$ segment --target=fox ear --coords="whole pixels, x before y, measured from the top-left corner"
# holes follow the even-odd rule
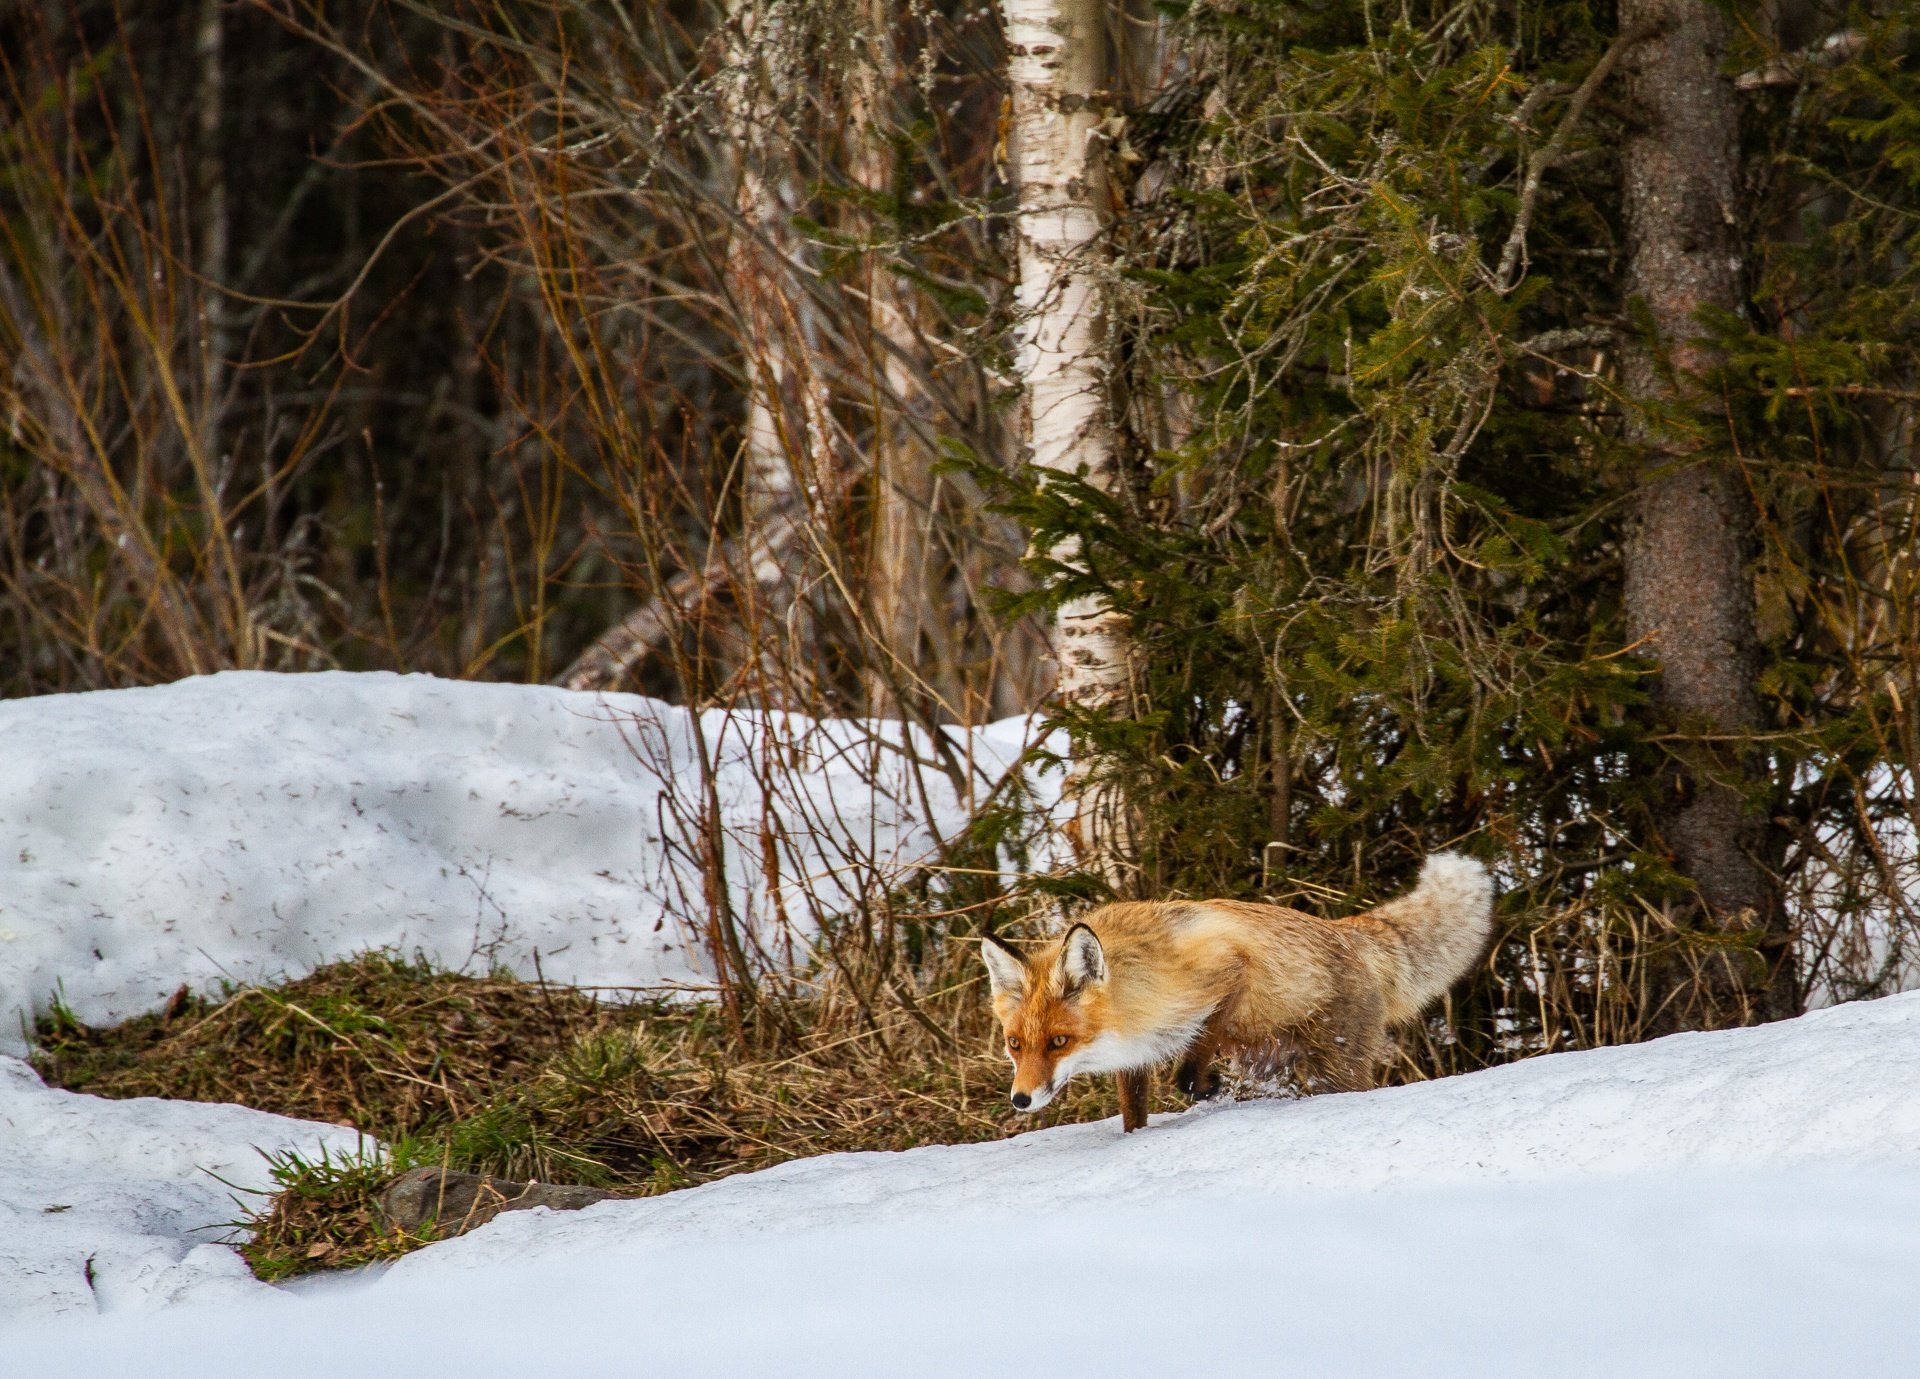
[[[1063,996],[1073,996],[1087,986],[1107,980],[1108,971],[1103,949],[1098,938],[1092,930],[1083,924],[1075,924],[1065,936],[1059,959]]]
[[[1021,955],[995,936],[988,934],[982,937],[981,951],[989,976],[991,989],[996,996],[1003,994],[1017,998],[1023,994],[1027,985],[1027,966]]]

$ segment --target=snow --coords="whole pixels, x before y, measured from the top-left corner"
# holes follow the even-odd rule
[[[48,1089],[20,1061],[0,1056],[0,1364],[6,1374],[172,1376],[388,1374],[973,1375],[1010,1369],[1074,1375],[1912,1375],[1920,1363],[1920,994],[1836,1007],[1773,1026],[1550,1057],[1461,1078],[1361,1094],[1202,1107],[1122,1137],[1115,1121],[1042,1130],[990,1144],[820,1157],[654,1199],[514,1214],[378,1270],[287,1291],[256,1283],[221,1239],[239,1189],[265,1186],[263,1151],[353,1153],[354,1133],[228,1106],[96,1099]],[[548,975],[610,985],[700,982],[705,972],[675,921],[700,894],[687,842],[698,735],[706,734],[729,845],[729,894],[764,943],[779,944],[775,894],[804,934],[815,910],[917,860],[965,806],[933,771],[925,804],[902,776],[899,730],[765,715],[693,716],[641,699],[386,676],[220,676],[154,689],[0,704],[0,1014],[14,1027],[58,986],[82,1018],[99,1022],[153,1005],[180,983],[272,976],[381,944],[450,961],[541,963]],[[1015,756],[1024,723],[953,735],[992,778]],[[761,791],[753,766],[773,752],[801,765],[790,787]],[[785,839],[777,892],[759,869],[766,829]]]
[[[56,994],[86,1023],[109,1023],[157,1007],[175,988],[290,976],[370,948],[386,947],[455,967],[496,964],[574,984],[616,987],[704,986],[711,974],[683,917],[705,913],[698,849],[700,742],[713,765],[733,907],[764,944],[782,943],[773,914],[786,913],[803,941],[814,922],[911,869],[968,816],[968,803],[940,770],[913,771],[903,743],[925,760],[928,744],[894,724],[820,721],[784,714],[690,712],[640,697],[385,674],[231,672],[150,688],[0,701],[0,1053],[24,1053],[24,1031]],[[1021,752],[1029,725],[1022,719],[949,735],[970,772],[966,794],[983,793]],[[775,836],[781,909],[769,903],[763,832]],[[762,790],[763,764],[775,756],[794,767]]]
[[[1199,1108],[1122,1137],[1115,1121],[1042,1130],[993,1144],[820,1157],[649,1200],[504,1215],[479,1231],[305,1296],[206,1297],[201,1307],[17,1325],[0,1337],[26,1373],[243,1376],[272,1354],[275,1374],[641,1372],[687,1375],[974,1375],[1006,1367],[1071,1374],[1612,1375],[1913,1374],[1920,1354],[1910,1303],[1920,1292],[1920,994],[1830,1009],[1781,1025],[1551,1057],[1445,1081],[1359,1094]]]
[[[233,1233],[222,1226],[257,1209],[262,1199],[244,1195],[270,1186],[264,1152],[298,1151],[310,1158],[355,1152],[357,1133],[238,1107],[145,1099],[114,1101],[47,1088],[25,1063],[0,1056],[0,1319],[129,1310],[140,1312],[179,1302],[275,1295],[254,1279],[236,1253],[219,1242]]]
[[[1081,1376],[1521,1376],[1910,1375],[1920,1351],[1912,1336],[1918,1194],[1912,1182],[1760,1177],[1742,1182],[1579,1183],[1552,1191],[1475,1189],[1305,1201],[1192,1200],[1137,1210],[889,1221],[780,1241],[694,1243],[502,1268],[467,1277],[447,1271],[272,1307],[221,1307],[4,1335],[21,1373],[165,1377],[407,1375],[950,1376],[1014,1373]],[[1755,1194],[1786,1199],[1778,1213],[1755,1218]]]

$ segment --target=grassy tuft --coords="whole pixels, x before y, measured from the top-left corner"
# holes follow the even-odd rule
[[[275,1195],[254,1221],[246,1258],[265,1279],[392,1258],[430,1240],[385,1230],[376,1201],[391,1176],[422,1163],[531,1181],[581,1183],[643,1197],[818,1153],[991,1140],[1041,1125],[1097,1119],[1118,1113],[1109,1079],[1080,1079],[1038,1117],[1017,1117],[1006,1105],[1006,1064],[969,943],[955,946],[950,977],[907,1003],[875,1000],[843,976],[801,994],[764,997],[756,1013],[757,1043],[745,1050],[716,1006],[687,1002],[598,1003],[573,990],[501,976],[468,977],[374,952],[277,986],[236,987],[209,1001],[180,994],[161,1012],[106,1029],[88,1029],[67,1012],[41,1022],[35,1065],[50,1083],[97,1094],[234,1101],[279,1113],[353,1125],[384,1146],[351,1158],[274,1158]]]
[[[377,951],[322,968],[297,980],[271,986],[231,986],[213,1000],[178,991],[162,1010],[107,1029],[91,1029],[58,1006],[37,1025],[35,1066],[50,1083],[107,1097],[153,1096],[240,1103],[276,1113],[351,1125],[388,1140],[473,1111],[500,1089],[530,1076],[539,1064],[603,1021],[602,1009],[580,992],[521,983],[510,976],[472,977]]]
[[[334,1157],[323,1151],[315,1161],[293,1151],[268,1156],[275,1191],[264,1211],[239,1224],[251,1233],[239,1250],[256,1276],[271,1283],[309,1272],[352,1267],[395,1258],[435,1239],[431,1226],[418,1234],[386,1228],[380,1217],[376,1201],[388,1181],[403,1165],[386,1149],[370,1143],[360,1154]]]

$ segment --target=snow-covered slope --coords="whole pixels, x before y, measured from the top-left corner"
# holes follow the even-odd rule
[[[1920,1001],[1918,995],[1836,1008],[1777,1026],[1549,1058],[1466,1078],[1365,1094],[1198,1109],[1123,1138],[1114,1122],[1041,1131],[994,1144],[814,1159],[654,1200],[513,1215],[392,1267],[297,1296],[253,1282],[217,1236],[237,1211],[229,1186],[263,1186],[261,1149],[352,1150],[353,1133],[223,1106],[98,1100],[45,1089],[22,1063],[0,1060],[0,1374],[224,1377],[365,1374],[976,1375],[1012,1370],[1075,1375],[1913,1375],[1920,1366]],[[898,730],[750,715],[694,717],[646,700],[396,677],[224,675],[157,689],[0,703],[0,1041],[58,986],[83,1019],[106,1020],[150,1006],[180,982],[277,975],[374,945],[513,964],[579,982],[646,986],[704,975],[674,917],[700,913],[700,873],[687,846],[698,726],[714,761],[734,904],[765,931],[762,830],[783,839],[781,885],[857,885],[915,860],[964,807],[934,771],[924,800],[901,778]],[[954,735],[991,777],[1013,758],[1024,723]],[[775,752],[800,767],[763,791],[752,764]],[[783,893],[804,925],[806,896]]]
[[[619,1375],[705,1379],[974,1379],[1011,1374],[1066,1379],[1719,1379],[1910,1379],[1920,1365],[1912,1318],[1920,1251],[1913,1227],[1920,1205],[1913,1181],[1761,1175],[1574,1183],[1552,1189],[1448,1189],[1305,1201],[1185,1198],[1153,1208],[1079,1209],[1057,1215],[903,1218],[766,1242],[695,1242],[395,1281],[322,1296],[0,1333],[6,1359],[25,1375],[156,1379],[339,1379],[346,1375],[471,1379]]]
[[[257,1210],[262,1199],[244,1195],[270,1186],[264,1152],[297,1149],[308,1157],[352,1152],[360,1142],[354,1131],[308,1123],[244,1108],[147,1099],[112,1101],[47,1088],[26,1064],[0,1056],[0,1321],[114,1310],[146,1311],[173,1303],[274,1293],[253,1278],[235,1252],[219,1243],[233,1234],[224,1224]]]
[[[971,1375],[1006,1371],[1099,1375],[1905,1375],[1920,1371],[1912,1304],[1920,1295],[1920,994],[1831,1009],[1782,1025],[1541,1059],[1487,1073],[1371,1093],[1198,1109],[1122,1138],[1114,1121],[1038,1132],[991,1145],[824,1157],[648,1201],[603,1204],[575,1214],[521,1213],[314,1296],[221,1302],[155,1316],[14,1328],[0,1346],[33,1373],[248,1376],[271,1354],[274,1374],[336,1376],[345,1369],[418,1374]]]
[[[616,986],[704,983],[708,974],[680,921],[705,912],[695,838],[701,798],[694,715],[645,698],[384,674],[221,674],[154,688],[0,701],[0,1052],[23,1053],[22,1023],[58,993],[87,1022],[109,1022],[152,1008],[179,985],[291,975],[373,946],[420,952],[449,965],[503,963],[531,977],[535,950],[550,979]],[[947,776],[924,770],[925,798],[907,776],[899,726],[712,711],[700,716],[728,846],[727,872],[737,914],[767,931],[763,828],[778,838],[785,914],[804,924],[816,900],[837,909],[841,889],[879,883],[929,854],[932,824],[949,832],[967,817]],[[952,737],[983,791],[1019,752],[1028,723],[1016,720]],[[755,767],[773,753],[790,766],[767,791]]]

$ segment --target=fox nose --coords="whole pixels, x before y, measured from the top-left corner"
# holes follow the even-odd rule
[[[1029,1094],[1022,1092],[1014,1092],[1011,1096],[1011,1103],[1018,1110],[1026,1110],[1032,1105],[1032,1099]]]

